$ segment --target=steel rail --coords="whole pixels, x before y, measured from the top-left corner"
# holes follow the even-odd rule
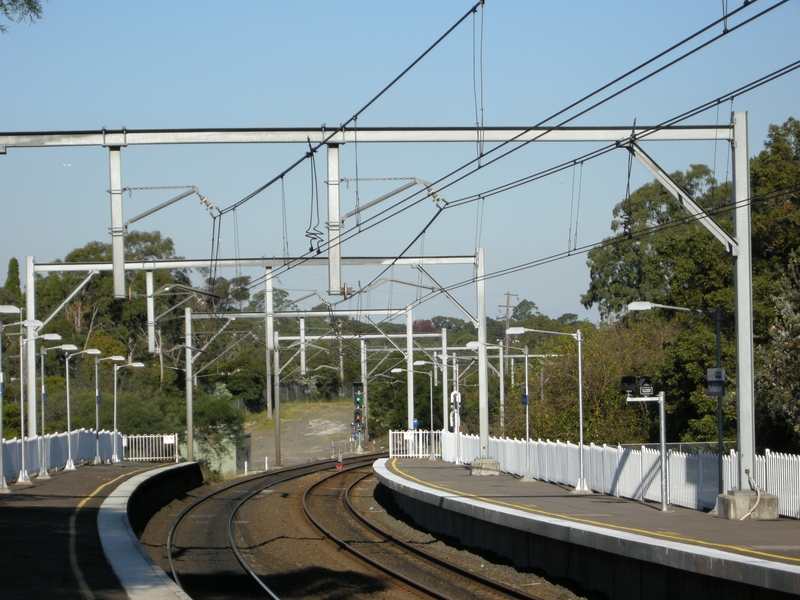
[[[343,540],[337,537],[320,523],[317,519],[313,517],[307,503],[307,499],[310,493],[317,487],[342,473],[354,469],[350,468],[328,476],[322,479],[311,486],[305,491],[302,498],[302,502],[305,513],[310,522],[327,538],[336,545],[352,554],[367,564],[383,572],[391,577],[435,598],[443,600],[451,600],[453,599],[408,577],[386,566],[365,554],[357,550],[352,546]]]
[[[233,554],[248,576],[266,593],[275,600],[279,600],[277,596],[270,590],[249,566],[244,559],[233,541],[231,529],[233,518],[237,510],[248,500],[269,487],[323,470],[336,464],[336,460],[327,460],[316,463],[302,465],[282,470],[278,472],[264,473],[227,485],[197,500],[188,506],[176,517],[171,526],[167,538],[167,556],[171,575],[176,584],[185,592],[174,564],[172,551],[174,538],[180,524],[188,514],[207,501],[229,490],[269,478],[270,480],[263,485],[259,485],[256,490],[248,492],[243,500],[239,502],[232,511],[228,523],[228,536]],[[358,462],[358,467],[368,464],[378,455],[369,455],[344,459],[349,462]]]
[[[355,486],[372,474],[367,473],[351,484],[345,492],[344,501],[351,515],[379,536],[403,549],[442,567],[455,572],[466,578],[491,588],[515,598],[519,598],[531,600],[543,600],[537,596],[530,595],[513,587],[486,577],[428,552],[412,544],[399,539],[370,521],[357,510],[350,500],[350,493]]]
[[[335,535],[317,520],[311,513],[307,500],[313,490],[344,472],[349,472],[359,467],[354,466],[330,475],[313,484],[307,489],[302,498],[304,510],[308,519],[321,533],[333,543],[355,556],[367,564],[383,572],[391,577],[435,598],[451,600],[451,597],[436,589],[430,587],[389,567],[355,548],[350,544]],[[427,554],[412,550],[401,544],[395,544],[403,549],[440,567],[464,577],[469,580],[488,587],[498,592],[512,597],[536,600],[542,600],[505,585],[482,577],[462,568]],[[347,497],[351,489],[364,478],[368,477],[371,473],[367,473],[351,485],[345,492],[345,504],[349,503]],[[393,543],[397,542],[396,538],[379,533],[377,534]],[[348,509],[355,511],[354,507]]]

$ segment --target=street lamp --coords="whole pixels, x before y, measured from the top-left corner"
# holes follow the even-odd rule
[[[66,354],[65,359],[66,385],[67,420],[68,460],[63,470],[74,470],[75,468],[72,458],[71,449],[71,418],[70,393],[69,360],[73,357],[83,354],[92,355],[97,355],[101,354],[101,351],[97,349],[89,349],[71,354]]]
[[[434,450],[433,417],[433,372],[409,370],[401,368],[395,368],[390,371],[393,373],[408,372],[416,374],[424,374],[428,376],[430,380],[430,438],[429,442],[430,450],[430,460],[435,460]],[[421,361],[414,361],[413,366],[421,366],[427,364],[433,364],[426,361],[419,360]]]
[[[96,411],[96,455],[93,462],[93,465],[99,465],[103,463],[99,453],[99,412],[100,398],[98,366],[100,362],[110,360],[116,362],[124,362],[125,358],[123,356],[116,355],[104,358],[95,358],[95,389]]]
[[[20,412],[21,416],[20,427],[21,448],[20,467],[20,471],[17,480],[17,484],[31,483],[25,468],[25,432],[24,422],[25,417],[24,402],[25,395],[23,371],[25,366],[24,359],[24,344],[30,341],[34,341],[38,339],[42,339],[46,341],[57,341],[62,339],[59,334],[52,333],[26,338],[20,334]],[[26,320],[21,322],[21,326],[28,327],[41,328],[43,325],[41,321],[35,320]]]
[[[41,388],[41,433],[39,442],[40,452],[40,470],[38,476],[39,478],[46,479],[50,477],[48,471],[46,445],[45,442],[45,407],[47,396],[47,392],[45,378],[45,358],[49,350],[59,350],[72,351],[77,350],[77,346],[70,344],[63,344],[58,346],[48,347],[42,347],[40,350],[40,366]]]
[[[142,368],[146,365],[140,362],[133,362],[120,365],[114,365],[114,412],[112,458],[112,463],[121,461],[117,455],[117,440],[118,436],[117,427],[117,373],[120,369],[128,367],[138,368]]]
[[[3,399],[5,391],[5,384],[4,375],[2,367],[2,330],[7,327],[13,325],[19,325],[16,323],[0,325],[0,493],[10,493],[4,476],[3,447],[3,424],[2,420],[3,414]],[[0,314],[20,314],[20,308],[10,305],[0,305]]]
[[[506,330],[506,334],[510,336],[515,335],[520,335],[526,333],[539,333],[553,335],[562,335],[572,337],[577,340],[578,348],[578,388],[579,410],[579,477],[574,490],[575,493],[591,493],[586,483],[584,476],[583,437],[583,413],[582,390],[582,336],[580,328],[575,333],[559,332],[544,330],[529,329],[522,327],[511,327]],[[526,368],[526,380],[527,378],[527,366]]]
[[[630,311],[642,311],[657,308],[682,312],[702,313],[714,317],[715,322],[716,344],[716,368],[721,370],[721,309],[718,307],[712,311],[701,309],[696,309],[657,304],[645,301],[636,301],[628,304],[626,308]],[[717,418],[718,448],[718,494],[724,493],[722,460],[723,452],[723,420],[722,395],[717,395]]]

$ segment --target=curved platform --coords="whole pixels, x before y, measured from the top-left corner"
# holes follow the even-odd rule
[[[136,534],[154,512],[176,497],[201,483],[201,474],[196,462],[158,468],[148,464],[124,462],[111,465],[83,466],[68,472],[61,471],[46,479],[31,478],[31,484],[11,484],[9,494],[0,494],[0,561],[3,565],[2,598],[46,598],[50,599],[85,598],[123,599],[128,598],[188,598],[153,562],[138,541]]]
[[[390,489],[400,507],[428,530],[458,538],[465,545],[489,549],[513,561],[517,566],[541,569],[553,576],[573,580],[588,590],[598,590],[616,599],[701,598],[786,599],[800,594],[800,522],[793,520],[734,522],[715,518],[701,512],[673,507],[662,513],[659,506],[596,494],[571,494],[571,489],[542,482],[526,482],[507,474],[480,477],[470,476],[468,467],[424,459],[381,459],[373,465],[378,480]]]
[[[139,541],[135,526],[144,527],[153,513],[177,495],[178,490],[191,489],[196,463],[185,463],[151,470],[132,477],[111,492],[102,505],[98,514],[97,525],[105,556],[130,599],[172,600],[176,599],[189,600],[189,596],[153,561]],[[129,519],[129,506],[133,498],[136,504],[135,510]]]

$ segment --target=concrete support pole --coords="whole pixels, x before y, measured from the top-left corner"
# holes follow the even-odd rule
[[[26,352],[28,409],[28,438],[34,438],[37,434],[37,415],[36,410],[37,406],[36,389],[36,342],[32,339],[38,336],[38,330],[33,326],[26,326],[26,337],[29,341],[25,345]],[[36,320],[34,256],[26,256],[26,320]]]
[[[499,348],[499,391],[500,413],[501,436],[505,437],[505,417],[504,394],[504,385],[505,387],[504,376],[505,367],[504,358],[504,349],[502,345]]]
[[[734,234],[738,243],[738,254],[735,258],[736,335],[737,343],[737,423],[739,462],[739,489],[749,489],[746,471],[754,474],[755,437],[754,412],[754,364],[753,331],[752,279],[750,186],[748,143],[748,117],[746,112],[734,112],[732,116],[733,132],[734,228]]]
[[[407,364],[406,368],[407,378],[407,408],[408,430],[413,430],[414,414],[414,388],[413,365],[413,313],[410,305],[406,311],[406,354]]]
[[[487,359],[486,328],[485,276],[484,253],[483,248],[478,248],[476,254],[476,275],[478,334],[479,388],[479,423],[480,455],[481,459],[489,458],[488,448],[489,438],[488,381],[488,364]]]
[[[146,302],[147,318],[148,340],[148,350],[151,354],[155,353],[155,324],[154,301],[153,293],[154,291],[154,286],[153,271],[150,270],[145,271],[146,279]]]
[[[305,377],[307,370],[306,361],[306,357],[305,318],[301,316],[299,320],[300,338],[300,371],[301,377]]]
[[[443,422],[442,431],[448,431],[449,402],[448,381],[448,364],[447,341],[447,328],[442,328],[442,355],[441,359],[442,369],[443,406]]]
[[[360,379],[363,385],[363,416],[364,438],[365,445],[369,439],[368,432],[369,422],[368,399],[368,374],[367,355],[366,340],[362,339],[360,341]]]
[[[118,299],[125,298],[124,237],[124,227],[122,199],[121,150],[120,146],[110,146],[109,151],[109,161],[111,224],[113,275],[113,283],[114,297]]]
[[[341,268],[341,248],[339,244],[339,238],[341,225],[340,216],[340,199],[339,144],[328,144],[327,149],[327,186],[328,194],[328,255],[329,285],[328,294],[334,296],[342,295]]]
[[[668,512],[667,465],[666,434],[665,401],[665,392],[661,391],[658,395],[659,415],[660,447],[661,495],[661,512]]]
[[[275,348],[274,342],[275,338],[274,325],[274,299],[271,273],[271,269],[266,269],[265,276],[265,348],[265,391],[268,419],[272,419],[273,395],[272,391],[271,362],[272,354]]]
[[[192,344],[193,340],[192,327],[192,309],[188,307],[185,310],[185,359],[186,363],[185,372],[186,417],[187,445],[187,461],[191,462],[194,460],[193,451],[193,380],[192,369],[193,365],[192,354]]]
[[[280,410],[280,374],[279,347],[278,332],[275,332],[273,341],[274,379],[274,388],[275,410],[274,414],[275,422],[275,467],[282,467],[281,456],[281,446],[280,437],[281,433]]]

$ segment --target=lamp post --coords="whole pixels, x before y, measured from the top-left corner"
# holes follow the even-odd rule
[[[21,448],[20,453],[20,471],[17,478],[17,483],[22,484],[31,483],[25,467],[25,410],[24,403],[25,395],[23,371],[25,366],[24,355],[24,348],[25,343],[39,339],[50,341],[56,341],[61,339],[61,335],[53,333],[54,334],[44,334],[40,336],[25,337],[20,334],[20,412],[21,416],[20,427]],[[27,320],[20,322],[23,327],[40,328],[43,326],[42,322],[37,320]]]
[[[430,460],[435,460],[433,428],[433,372],[411,370],[410,372],[417,374],[424,374],[428,376],[430,381],[430,438],[429,442],[430,452]],[[433,364],[422,360],[413,362],[413,366],[421,366],[427,364]],[[404,372],[408,369],[398,368],[390,370],[394,373]]]
[[[3,399],[5,392],[5,382],[2,364],[2,330],[7,327],[13,325],[18,325],[18,323],[12,323],[10,324],[0,325],[0,493],[10,493],[4,475],[3,448]],[[20,308],[10,305],[0,305],[0,314],[20,314]]]
[[[513,327],[506,330],[506,335],[519,335],[525,333],[539,333],[553,335],[560,335],[572,337],[577,340],[578,348],[578,388],[579,410],[579,477],[574,490],[575,493],[591,493],[586,483],[584,476],[583,435],[583,413],[582,390],[582,336],[580,328],[573,335],[572,333],[543,330],[530,329],[522,327]],[[526,381],[527,379],[527,365],[526,367]]]
[[[67,434],[68,458],[64,470],[74,470],[75,468],[72,458],[71,449],[71,417],[69,361],[73,357],[83,354],[92,355],[97,355],[101,354],[101,351],[97,349],[88,349],[83,351],[77,352],[70,354],[66,354],[65,359],[66,387],[67,422]]]
[[[41,433],[39,442],[40,452],[40,470],[38,476],[39,478],[46,479],[50,477],[48,471],[47,450],[45,442],[45,407],[47,396],[47,391],[45,377],[45,358],[49,350],[59,350],[72,351],[77,350],[77,346],[70,344],[63,344],[58,346],[48,347],[42,347],[40,350],[40,366],[41,388]]]
[[[116,355],[104,358],[95,358],[95,386],[96,416],[96,455],[93,462],[93,465],[99,465],[103,463],[99,453],[99,408],[100,402],[99,375],[98,366],[100,362],[110,360],[116,362],[124,362],[125,358],[123,356]]]
[[[528,359],[527,346],[526,348],[524,357],[525,379],[525,394],[524,399],[526,419],[526,464],[525,475],[523,476],[522,481],[533,481],[530,470],[530,455],[529,446],[530,442],[529,423],[529,407],[528,366]]]
[[[487,349],[492,348],[499,350],[499,367],[498,371],[499,383],[500,419],[501,431],[501,436],[505,436],[505,401],[504,394],[505,390],[503,360],[504,350],[504,345],[494,345],[486,343],[485,345]],[[469,349],[477,351],[480,346],[480,342],[476,341],[469,341],[465,346]]]
[[[146,365],[140,362],[133,362],[120,365],[114,365],[114,417],[113,430],[112,463],[119,462],[121,461],[117,455],[117,441],[118,437],[117,426],[117,374],[120,369],[128,367],[137,368],[142,368]]]
[[[716,338],[716,368],[721,370],[721,309],[718,307],[712,311],[701,309],[688,308],[657,304],[645,301],[636,301],[628,304],[627,309],[630,311],[639,311],[650,310],[654,308],[684,312],[702,313],[714,317]],[[723,423],[722,394],[717,397],[717,423],[718,445],[718,494],[724,493],[722,460],[723,454]]]

